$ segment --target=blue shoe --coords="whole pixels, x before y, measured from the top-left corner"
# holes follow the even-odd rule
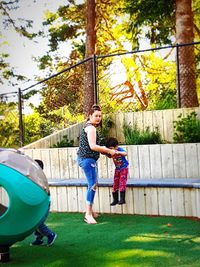
[[[36,238],[30,245],[34,246],[41,245],[43,244],[43,240],[38,238]]]
[[[53,233],[52,234],[48,236],[47,245],[47,246],[51,246],[54,242],[57,237],[57,234]]]

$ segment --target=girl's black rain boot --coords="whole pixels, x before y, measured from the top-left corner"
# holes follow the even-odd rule
[[[120,201],[117,203],[120,205],[127,203],[125,201],[125,191],[120,191]]]
[[[112,192],[113,198],[113,202],[109,205],[113,206],[117,204],[118,204],[118,190],[114,192]]]

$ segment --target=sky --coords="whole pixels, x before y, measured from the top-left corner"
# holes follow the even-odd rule
[[[22,90],[27,87],[35,83],[34,77],[39,74],[44,75],[38,70],[37,63],[38,62],[34,62],[33,57],[38,57],[44,55],[48,48],[48,44],[47,40],[37,39],[33,42],[24,37],[22,37],[18,34],[15,31],[11,26],[8,28],[4,29],[2,23],[2,18],[0,18],[1,27],[1,31],[3,34],[3,38],[0,42],[7,41],[7,44],[0,46],[2,52],[7,53],[11,56],[7,60],[11,66],[15,68],[16,72],[25,76],[31,80],[28,82],[19,82],[19,86]],[[33,20],[33,30],[38,31],[43,28],[42,23],[44,16],[44,10],[56,11],[60,5],[67,4],[67,0],[55,0],[57,1],[39,0],[34,1],[32,0],[20,0],[20,9],[14,10],[10,13],[11,17],[15,19],[20,18],[29,19]],[[5,85],[0,85],[0,94],[10,92],[17,91],[18,88],[9,87],[6,83]],[[60,53],[64,53],[64,48]],[[78,2],[82,0],[78,0]]]
[[[8,86],[7,84],[1,85],[0,83],[0,94],[10,92],[17,92],[19,87],[22,90],[36,83],[35,77],[39,75],[39,76],[43,78],[47,78],[45,71],[39,71],[37,64],[33,59],[33,57],[38,57],[43,56],[48,49],[48,40],[41,39],[38,38],[33,41],[19,35],[15,31],[11,26],[5,29],[1,26],[1,30],[4,36],[3,41],[7,40],[8,44],[0,47],[4,53],[8,53],[10,56],[7,61],[9,62],[11,66],[15,68],[16,73],[23,75],[30,79],[30,81],[19,81],[18,85],[14,87]],[[42,21],[43,21],[45,9],[54,12],[61,5],[67,4],[68,0],[58,0],[54,1],[42,0],[20,0],[20,8],[13,10],[10,14],[13,19],[21,18],[33,20],[33,30],[36,32],[43,29]],[[61,46],[59,52],[61,56],[68,57],[67,50],[69,54],[69,49],[66,48],[67,44],[66,42],[65,45]],[[85,0],[76,0],[77,4],[81,3]],[[0,18],[0,22],[2,25],[2,18]],[[2,42],[0,40],[0,45]]]

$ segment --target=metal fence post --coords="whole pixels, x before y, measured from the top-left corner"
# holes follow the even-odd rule
[[[19,120],[19,125],[20,141],[20,146],[22,147],[24,144],[24,130],[23,123],[22,108],[22,95],[20,87],[18,90],[18,110],[19,116],[18,114]]]
[[[92,72],[93,77],[92,77],[93,79],[93,85],[94,95],[94,99],[95,103],[98,103],[97,88],[97,81],[96,66],[96,56],[94,53],[92,62],[93,64],[93,69],[92,67],[93,73]]]
[[[177,107],[180,108],[181,108],[181,104],[180,93],[180,75],[179,60],[179,46],[180,45],[176,44],[176,72],[177,72],[176,76],[177,82],[176,81],[177,87]]]

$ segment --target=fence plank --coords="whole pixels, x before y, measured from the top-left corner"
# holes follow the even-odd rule
[[[161,151],[162,165],[163,177],[166,178],[172,178],[174,177],[173,160],[172,149],[172,145],[170,144],[164,144],[166,145],[161,145]]]
[[[184,189],[184,196],[185,212],[185,216],[193,216],[195,217],[197,213],[196,206],[196,192],[194,190],[190,189]]]
[[[164,114],[162,110],[155,110],[153,114],[152,113],[153,121],[153,129],[156,130],[156,128],[159,132],[161,136],[161,139],[164,139],[164,119],[163,115],[164,117],[163,113]]]
[[[138,214],[145,215],[146,213],[146,208],[145,193],[144,188],[133,188],[134,204],[134,214]]]
[[[113,137],[116,137],[119,141],[120,139],[120,143],[124,144],[124,136],[123,131],[124,117],[124,113],[118,113],[118,114],[115,119],[116,127],[116,136]]]
[[[100,197],[99,202],[100,212],[105,213],[110,213],[111,211],[109,203],[110,203],[110,199],[109,194],[110,196],[109,192],[109,188],[107,187],[100,187],[98,188],[99,194],[100,196],[101,194],[101,199]]]
[[[54,211],[53,212],[58,210],[57,197],[57,187],[50,187],[51,202],[50,211]]]
[[[122,205],[123,214],[134,214],[134,199],[133,192],[132,188],[127,188],[126,193],[126,204],[124,205]]]
[[[141,161],[139,166],[140,170],[140,176],[144,178],[145,179],[149,179],[151,177],[150,168],[150,161],[149,150],[149,146],[144,145],[140,145],[139,147],[138,145],[138,150],[139,158],[142,158],[143,160],[141,165]]]
[[[200,217],[200,189],[197,189],[195,190],[196,194],[196,205],[197,215],[196,215],[199,219]]]
[[[78,178],[79,173],[77,161],[77,149],[73,148],[69,148],[67,151],[67,164],[69,172],[69,178],[71,179]]]
[[[158,197],[157,188],[145,188],[146,202],[146,214],[151,215],[158,215],[159,213],[158,201]]]
[[[172,206],[172,215],[175,216],[185,216],[184,201],[184,199],[183,188],[174,188],[172,189],[171,190],[171,202],[173,203]]]
[[[171,197],[171,193],[169,188],[158,188],[158,195],[159,211],[159,215],[166,215],[171,216],[172,214],[172,208]]]
[[[51,177],[54,177],[59,179],[60,176],[61,178],[61,169],[60,162],[59,153],[59,149],[50,149],[49,152],[50,152],[49,154],[51,166],[50,169],[51,167]]]
[[[200,143],[195,144],[197,145],[197,158],[198,166],[197,164],[198,170],[198,177],[200,177]]]
[[[86,187],[79,187],[77,188],[78,200],[78,212],[85,212],[86,208]]]
[[[199,178],[198,171],[198,167],[199,163],[198,162],[197,145],[195,144],[185,144],[186,163],[186,167],[187,177]]]
[[[108,175],[108,165],[107,167],[108,162],[107,157],[105,155],[101,155],[100,157],[100,161],[99,159],[97,163],[98,167],[98,177],[101,178],[106,178],[110,177]],[[111,158],[110,161],[112,161]]]
[[[134,122],[137,126],[137,127],[143,131],[144,129],[144,120],[143,115],[144,117],[144,112],[138,112],[134,114]]]
[[[143,125],[145,131],[148,127],[151,132],[154,130],[153,127],[153,113],[150,111],[146,111],[144,117],[143,115],[144,127]]]
[[[150,178],[163,178],[162,168],[161,155],[161,149],[160,145],[151,145],[149,146],[150,162],[150,174],[151,172]]]
[[[186,166],[185,161],[186,163],[185,152],[185,145],[183,144],[177,144],[175,145],[176,146],[172,145],[173,158],[174,174],[175,179],[176,178],[180,178],[187,177],[186,170]]]
[[[69,213],[70,212],[74,212],[78,211],[78,200],[77,187],[73,186],[72,187],[68,187],[67,190],[68,206]]]
[[[99,187],[97,187],[97,188],[94,201],[93,210],[95,212],[99,212],[97,213],[101,212],[100,207],[100,201],[99,201],[101,197],[100,193],[99,192]]]
[[[141,163],[139,161],[138,146],[136,146],[130,145],[132,146],[127,146],[127,154],[128,154],[127,158],[129,162],[129,177],[132,177],[138,179],[140,178],[140,165]]]
[[[68,205],[67,194],[66,187],[57,187],[57,197],[58,201],[57,202],[58,206],[57,208],[58,210],[56,211],[60,212],[64,212],[68,211],[69,207],[68,209]]]

